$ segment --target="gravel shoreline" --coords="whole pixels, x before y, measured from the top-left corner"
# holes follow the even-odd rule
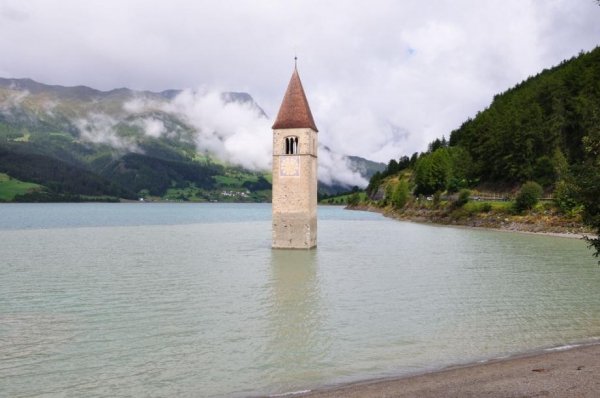
[[[415,376],[365,381],[303,393],[291,393],[287,396],[311,398],[405,397],[488,397],[492,398],[509,397],[598,397],[600,393],[600,342],[572,347],[561,347],[504,359],[493,360],[483,363],[448,368],[443,370]]]

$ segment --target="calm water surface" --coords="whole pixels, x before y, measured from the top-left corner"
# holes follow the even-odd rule
[[[420,372],[449,365],[600,338],[600,269],[580,240],[412,224],[388,220],[378,215],[329,207],[319,209],[319,247],[312,251],[271,251],[270,205],[174,204],[24,204],[0,206],[0,396],[107,396],[235,396],[278,394],[367,378]]]

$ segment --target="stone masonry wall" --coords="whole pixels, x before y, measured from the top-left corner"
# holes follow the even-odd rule
[[[273,248],[310,248],[316,246],[317,230],[317,133],[308,128],[296,129],[274,130],[273,135],[273,198],[272,202],[273,214]],[[298,154],[285,155],[285,137],[298,137]],[[286,175],[281,175],[281,166],[286,168]]]

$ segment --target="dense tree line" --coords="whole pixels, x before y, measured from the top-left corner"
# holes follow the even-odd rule
[[[600,126],[597,126],[584,140],[585,161],[575,167],[574,179],[575,194],[573,195],[584,207],[584,211],[585,221],[596,229],[597,233],[597,237],[593,239],[589,239],[590,245],[595,248],[597,257],[600,256]]]
[[[186,188],[190,182],[203,189],[209,190],[215,188],[214,176],[223,173],[223,167],[216,164],[203,164],[192,162],[181,162],[155,158],[140,154],[130,153],[108,165],[102,172],[103,176],[124,186],[135,192],[147,189],[151,195],[162,195],[170,188]]]
[[[367,194],[371,196],[377,191],[381,183],[386,177],[397,174],[397,173],[415,166],[417,160],[419,155],[418,153],[414,153],[410,158],[407,156],[401,156],[397,162],[394,158],[390,160],[385,170],[375,172],[373,176],[372,176],[366,189]]]
[[[249,189],[247,190],[251,191],[270,190],[272,188],[272,184],[268,181],[262,176],[259,176],[257,180],[258,181],[247,181],[242,184],[244,188]]]

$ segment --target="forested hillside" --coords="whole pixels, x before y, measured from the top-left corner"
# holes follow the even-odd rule
[[[597,134],[600,127],[600,47],[589,53],[578,56],[525,81],[504,93],[496,96],[489,108],[481,112],[450,134],[449,146],[464,148],[473,161],[468,170],[473,177],[483,181],[518,183],[528,180],[536,180],[547,187],[560,178],[559,170],[565,162],[570,165],[579,164],[585,157],[584,138]]]
[[[441,197],[456,198],[453,193],[466,189],[507,199],[517,196],[523,184],[529,181],[543,189],[537,196],[551,197],[557,211],[582,220],[600,231],[600,47],[588,53],[583,53],[537,75],[494,97],[490,106],[449,134],[449,140],[443,138],[433,141],[426,152],[391,160],[385,172],[375,174],[366,190],[372,200],[378,200],[380,205],[388,205],[395,202],[394,207],[402,208],[420,195],[431,195],[438,206]],[[461,207],[458,199],[449,209]],[[591,242],[600,250],[600,243],[597,239]],[[469,193],[462,199],[468,201]]]

